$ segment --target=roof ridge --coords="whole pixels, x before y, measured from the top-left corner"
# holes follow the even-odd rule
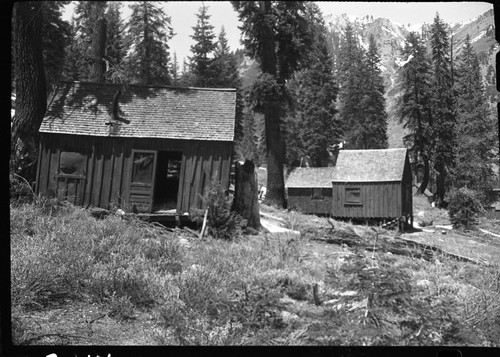
[[[119,83],[106,83],[100,82],[78,81],[72,81],[62,80],[57,82],[60,83],[74,84],[83,85],[89,85],[112,86],[130,87],[151,88],[161,88],[170,89],[189,90],[193,90],[216,91],[223,91],[234,92],[238,89],[234,88],[227,88],[191,87],[172,86],[166,85],[153,85],[141,84]]]

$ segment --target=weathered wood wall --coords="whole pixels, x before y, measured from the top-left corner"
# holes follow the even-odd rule
[[[287,207],[290,209],[296,209],[302,213],[309,214],[330,214],[332,206],[332,192],[331,188],[322,188],[323,198],[312,198],[312,188],[294,188],[288,187],[288,192]]]
[[[202,208],[202,201],[200,197],[212,178],[220,180],[224,188],[229,188],[229,181],[232,147],[232,142],[191,141],[160,139],[101,137],[86,137],[73,135],[53,134],[42,134],[41,139],[37,178],[37,193],[43,193],[60,194],[76,205],[99,207],[109,209],[115,205],[126,209],[129,201],[132,160],[132,150],[149,150],[182,152],[182,157],[177,205],[177,212],[182,213],[188,212],[193,207]],[[61,151],[74,151],[81,152],[86,158],[85,177],[58,177],[59,162]]]
[[[403,215],[402,187],[401,182],[373,182],[368,183],[364,182],[360,183],[351,182],[347,183],[342,183],[334,182],[332,185],[332,216],[342,218],[392,218],[399,217]],[[360,187],[361,204],[352,204],[346,203],[346,187]]]

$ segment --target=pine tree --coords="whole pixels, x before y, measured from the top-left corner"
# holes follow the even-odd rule
[[[191,37],[196,43],[190,47],[193,55],[190,59],[191,71],[194,76],[194,85],[201,87],[208,87],[212,86],[212,74],[210,70],[210,67],[213,60],[213,52],[216,48],[216,43],[214,43],[215,35],[213,31],[214,26],[209,23],[210,16],[208,13],[208,7],[203,4],[199,9],[197,16],[198,20],[196,26],[192,28],[195,32]]]
[[[120,13],[121,3],[117,2],[110,2],[106,14],[107,26],[106,47],[105,51],[106,71],[106,79],[108,82],[119,83],[127,82],[126,72],[124,60],[126,55],[126,48],[124,36],[124,24]]]
[[[469,35],[467,35],[459,58],[456,74],[455,90],[456,94],[455,105],[457,109],[457,123],[456,128],[457,144],[455,148],[456,166],[452,173],[454,186],[458,188],[465,187],[478,191],[481,195],[483,203],[490,203],[491,193],[495,178],[492,166],[493,160],[498,158],[498,139],[495,129],[495,123],[490,111],[483,85],[478,58],[471,45]]]
[[[267,188],[266,203],[283,207],[285,198],[283,167],[285,156],[281,128],[286,100],[284,87],[286,82],[301,65],[310,49],[311,37],[307,30],[307,23],[304,16],[305,2],[299,1],[290,2],[286,1],[269,2],[265,1],[232,1],[233,6],[238,13],[238,17],[243,24],[241,28],[244,36],[243,43],[249,55],[259,61],[263,73],[259,77],[253,84],[251,99],[255,110],[264,114],[266,144],[267,156]]]
[[[364,83],[366,72],[363,66],[365,54],[363,50],[358,44],[352,25],[348,22],[345,28],[344,38],[342,38],[339,56],[339,68],[338,73],[340,90],[339,91],[339,114],[345,130],[345,134],[346,148],[355,149],[361,149],[366,148],[366,135],[363,135],[365,118],[361,105],[365,95]]]
[[[127,24],[127,34],[129,50],[129,54],[127,58],[128,66],[130,72],[129,76],[134,83],[149,84],[159,84],[168,85],[172,81],[168,70],[169,56],[169,49],[168,42],[174,35],[171,25],[171,18],[165,14],[159,3],[148,1],[140,1],[128,6],[133,11]]]
[[[79,62],[80,67],[79,79],[85,81],[102,80],[102,72],[105,71],[105,64],[103,60],[104,55],[106,31],[105,12],[107,5],[107,1],[80,1],[76,3],[75,12],[75,17],[76,33],[75,40],[77,44],[77,54],[82,57]]]
[[[177,86],[179,85],[180,77],[179,70],[179,66],[176,53],[174,50],[174,52],[171,63],[170,64],[170,71],[172,80],[171,83],[173,86]]]
[[[69,28],[69,34],[66,49],[66,54],[64,63],[62,76],[64,80],[73,81],[77,81],[84,77],[85,74],[83,69],[86,63],[84,59],[83,49],[79,40],[78,39],[76,22],[73,17],[71,20]]]
[[[50,92],[55,84],[63,78],[63,71],[66,54],[66,49],[70,40],[70,25],[62,19],[62,12],[63,6],[68,4],[70,1],[46,1],[42,7],[43,19],[42,42],[43,40],[43,57],[47,87],[47,92]]]
[[[310,2],[306,7],[306,14],[313,37],[312,51],[310,53],[308,61],[309,67],[295,74],[288,86],[295,99],[294,112],[286,119],[286,148],[287,162],[296,164],[306,159],[314,166],[327,166],[329,158],[329,148],[342,140],[343,134],[342,125],[337,116],[337,111],[335,105],[338,90],[335,78],[333,74],[333,62],[327,50],[326,35],[326,29],[321,12],[316,4]]]
[[[397,78],[401,82],[402,92],[398,102],[400,117],[400,121],[409,132],[403,139],[408,149],[413,162],[417,169],[422,171],[422,181],[418,192],[423,193],[427,187],[429,180],[430,169],[429,158],[430,143],[429,138],[430,133],[429,128],[431,116],[430,107],[430,88],[431,65],[427,53],[426,45],[418,33],[414,32],[410,32],[405,41],[405,45],[402,51],[402,55],[406,63],[402,68]]]
[[[365,118],[365,122],[363,126],[363,137],[365,137],[365,149],[383,149],[388,147],[387,124],[387,118],[385,98],[384,96],[385,92],[384,81],[381,73],[380,66],[381,61],[376,43],[373,35],[369,35],[369,45],[364,64],[366,68],[365,84],[364,88],[365,94],[361,105]]]
[[[240,87],[241,83],[235,57],[230,51],[224,26],[222,26],[214,52],[214,56],[209,68],[211,80],[211,87],[232,88],[236,88]]]
[[[432,154],[432,159],[436,173],[436,193],[439,205],[443,205],[445,193],[452,183],[448,180],[447,172],[452,170],[455,161],[454,154],[455,140],[454,136],[455,130],[454,126],[455,122],[455,118],[453,98],[453,86],[451,74],[450,49],[446,24],[440,18],[437,13],[434,22],[431,26],[431,40],[433,73],[432,92],[431,140]]]

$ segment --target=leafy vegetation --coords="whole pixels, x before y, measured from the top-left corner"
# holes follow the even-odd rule
[[[98,221],[85,210],[57,200],[37,198],[33,204],[11,202],[11,250],[13,335],[16,343],[49,343],[56,327],[59,344],[91,344],[96,341],[98,325],[115,326],[113,334],[132,334],[144,324],[148,324],[148,339],[141,344],[222,345],[466,345],[499,346],[500,284],[498,267],[451,261],[440,256],[433,262],[407,257],[324,244],[313,240],[316,234],[323,234],[325,219],[264,207],[268,211],[285,218],[294,229],[308,233],[303,235],[275,234],[242,235],[231,240],[207,238],[201,241],[179,230],[170,230],[132,218],[110,215]],[[70,311],[78,307],[100,311],[96,321],[77,328],[80,319],[62,320],[54,326],[45,316],[54,316],[52,311]],[[344,222],[335,222],[336,227],[346,226],[369,234],[369,227],[354,226]],[[109,341],[119,344],[116,335],[109,335]],[[83,328],[86,333],[74,335]]]

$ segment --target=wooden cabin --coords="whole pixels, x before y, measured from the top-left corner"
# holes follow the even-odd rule
[[[286,181],[285,187],[287,194],[287,207],[301,212],[306,214],[329,215],[331,211],[332,203],[332,178],[335,167],[320,167],[318,168],[308,167],[297,168],[292,171]]]
[[[340,150],[335,169],[332,176],[332,203],[331,216],[341,218],[382,219],[386,220],[404,217],[411,224],[413,223],[412,182],[411,170],[408,155],[406,149],[382,149],[378,150]]]
[[[288,207],[309,214],[329,215],[333,217],[351,219],[373,219],[390,220],[403,217],[411,223],[413,219],[412,198],[412,178],[409,160],[406,149],[381,149],[379,150],[340,150],[337,159],[335,167],[309,168],[297,168],[290,173],[285,185],[288,193]]]
[[[170,87],[74,82],[64,82],[59,84],[49,103],[48,110],[40,128],[40,144],[36,192],[57,195],[77,205],[99,207],[107,209],[121,208],[127,212],[169,214],[178,215],[188,213],[192,207],[203,208],[201,197],[212,179],[219,180],[224,188],[228,189],[234,133],[236,93],[234,89],[182,88]]]

